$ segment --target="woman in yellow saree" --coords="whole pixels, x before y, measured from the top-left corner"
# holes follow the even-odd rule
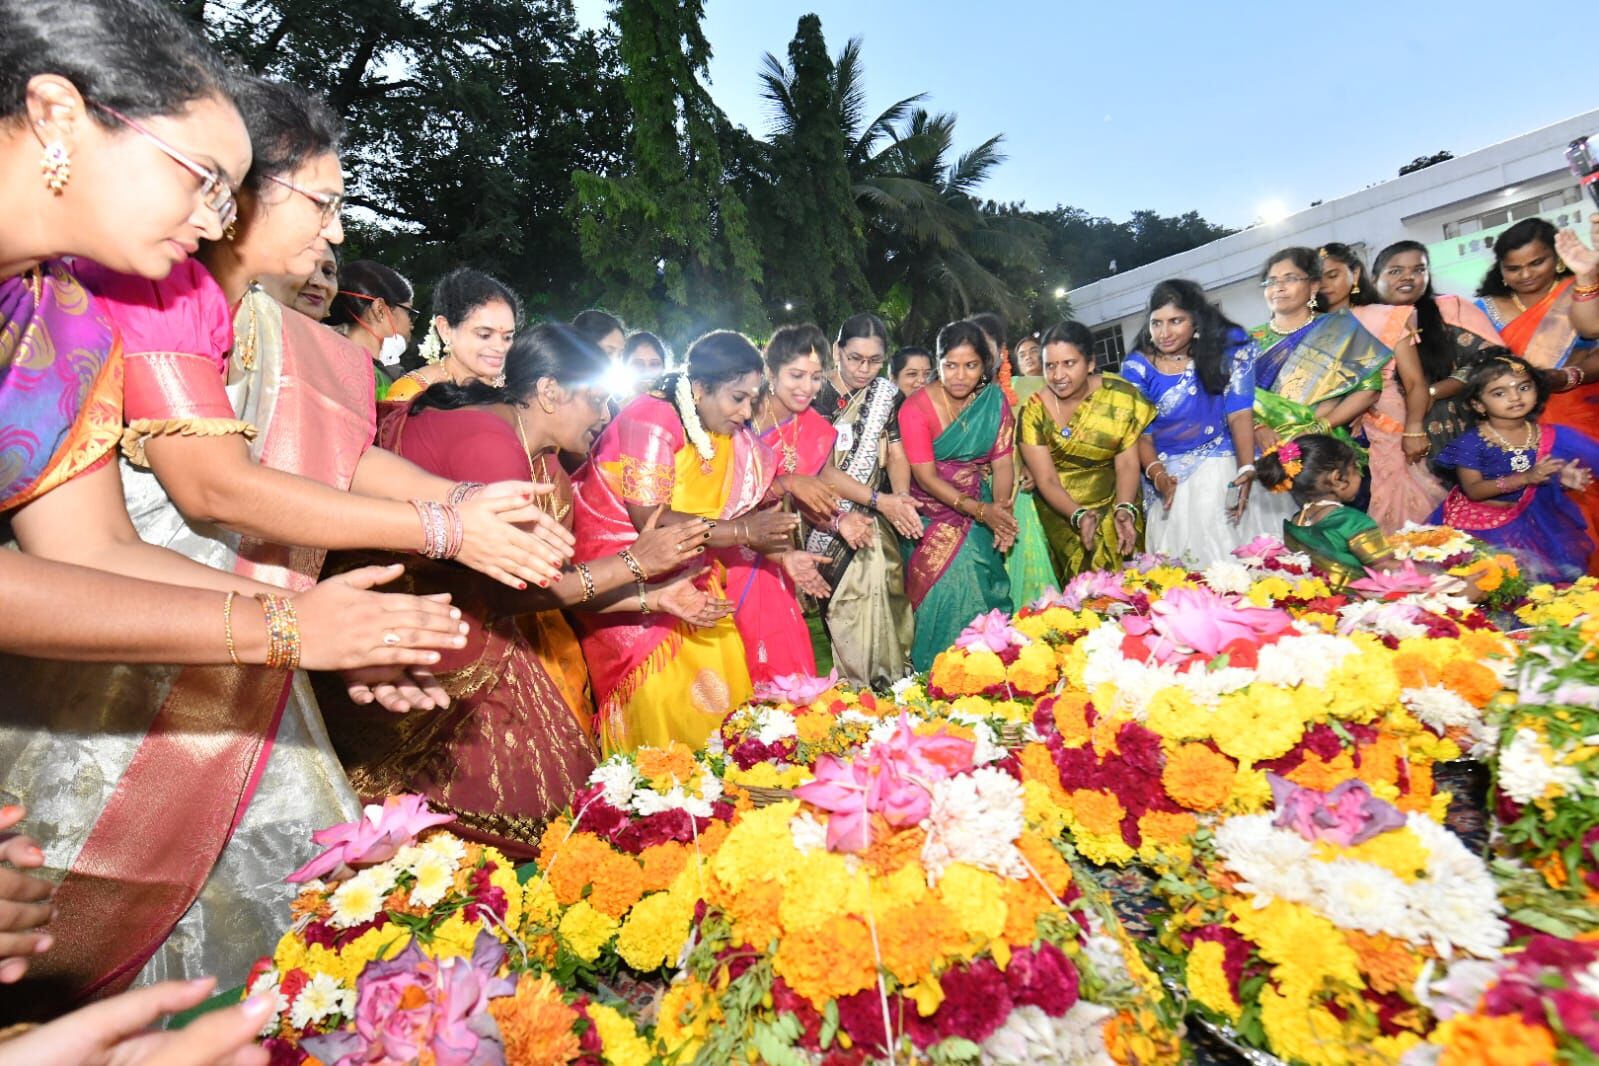
[[[663,527],[700,517],[715,519],[703,582],[715,599],[727,598],[727,564],[748,561],[750,551],[778,557],[788,567],[812,557],[792,550],[798,516],[763,508],[777,473],[776,457],[747,427],[761,382],[762,360],[752,343],[735,332],[717,331],[700,338],[690,349],[685,371],[664,377],[659,390],[633,399],[601,434],[588,459],[574,477],[574,512],[578,563],[617,552],[633,543],[653,514]],[[605,753],[676,741],[699,747],[730,711],[753,693],[744,644],[731,616],[702,629],[656,612],[641,611],[578,617],[582,646],[589,665],[600,742]]]

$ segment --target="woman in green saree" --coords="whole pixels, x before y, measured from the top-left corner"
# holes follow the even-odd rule
[[[1043,336],[1043,368],[1046,387],[1023,405],[1018,421],[1019,445],[1023,462],[1035,481],[1039,515],[1046,535],[1056,578],[1062,587],[1080,572],[1097,569],[1119,569],[1125,557],[1142,549],[1144,522],[1140,499],[1140,472],[1136,445],[1155,415],[1155,407],[1136,387],[1114,374],[1095,374],[1090,330],[1077,322],[1061,322]]]
[[[1306,553],[1335,589],[1365,577],[1367,569],[1383,569],[1392,563],[1392,549],[1375,519],[1349,504],[1359,493],[1362,477],[1357,454],[1351,444],[1327,434],[1307,434],[1269,449],[1256,464],[1261,484],[1275,494],[1290,493],[1299,511],[1284,522],[1283,539],[1288,547]]]
[[[1000,389],[992,383],[995,361],[983,331],[970,321],[947,324],[937,337],[939,379],[908,398],[899,413],[901,438],[912,473],[912,497],[920,503],[924,533],[906,566],[906,594],[917,616],[911,657],[915,670],[927,671],[938,653],[950,646],[974,616],[996,609],[1012,611],[1009,583],[1002,554],[1013,545],[1018,527],[1009,507],[1015,477],[1011,452],[1015,421]]]

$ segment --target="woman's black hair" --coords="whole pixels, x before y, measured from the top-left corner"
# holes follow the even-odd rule
[[[637,350],[643,347],[653,348],[660,356],[664,366],[670,366],[672,359],[672,352],[663,340],[653,332],[642,330],[636,330],[626,336],[621,353],[621,359],[624,363],[634,355]]]
[[[712,390],[751,373],[759,374],[763,367],[761,355],[755,345],[740,333],[729,330],[716,330],[701,336],[689,347],[684,374],[690,381],[699,382],[705,389]]]
[[[1331,435],[1314,433],[1297,437],[1283,445],[1291,443],[1299,448],[1301,469],[1292,478],[1289,490],[1296,502],[1303,505],[1326,491],[1325,482],[1329,476],[1352,466],[1358,466],[1358,456],[1349,444]],[[1265,489],[1274,489],[1291,479],[1279,451],[1270,451],[1256,460],[1256,475]]]
[[[613,332],[626,332],[626,327],[622,320],[613,314],[600,309],[586,309],[574,317],[570,326],[588,340],[597,344]]]
[[[1482,297],[1508,297],[1512,291],[1503,278],[1502,263],[1508,254],[1533,243],[1542,241],[1554,255],[1557,230],[1553,224],[1540,217],[1529,217],[1513,224],[1496,238],[1493,246],[1494,262],[1488,269],[1475,294]]]
[[[1429,271],[1427,283],[1415,305],[1417,331],[1419,335],[1416,345],[1419,359],[1428,382],[1434,384],[1447,378],[1455,371],[1456,347],[1438,306]],[[1421,254],[1424,264],[1431,264],[1425,245],[1413,240],[1402,240],[1389,245],[1380,251],[1373,263],[1372,278],[1380,278],[1389,261],[1399,254],[1416,253]]]
[[[168,3],[157,0],[0,0],[0,120],[15,119],[25,111],[28,82],[38,75],[55,74],[70,80],[87,102],[107,106],[131,118],[177,115],[192,103],[209,97],[230,97],[229,73],[220,59]],[[103,126],[117,128],[117,120],[91,107],[88,114]]]
[[[565,388],[599,385],[611,365],[603,351],[572,328],[558,323],[541,323],[517,334],[507,352],[503,370],[506,384],[499,388],[475,378],[461,385],[447,380],[432,385],[412,402],[411,412],[416,413],[430,408],[444,410],[505,403],[520,406],[528,405],[540,379],[551,378]]]
[[[1046,349],[1052,344],[1062,343],[1074,346],[1090,360],[1094,360],[1092,332],[1082,323],[1072,320],[1066,320],[1057,323],[1045,331],[1041,340],[1041,348]]]
[[[774,332],[765,349],[764,359],[768,374],[775,375],[785,366],[806,355],[816,355],[824,371],[832,367],[831,346],[822,330],[812,323],[783,325]]]
[[[934,362],[933,353],[926,348],[921,346],[911,345],[902,347],[893,353],[890,364],[890,376],[896,378],[904,370],[909,359],[915,357],[920,357],[928,359],[930,370]]]
[[[938,359],[942,360],[952,351],[963,346],[971,346],[981,359],[984,368],[983,381],[987,382],[993,378],[997,371],[995,354],[989,343],[989,335],[975,319],[964,319],[949,323],[940,329],[936,339]]]
[[[1305,246],[1291,246],[1279,250],[1270,257],[1261,269],[1258,280],[1264,282],[1267,278],[1272,267],[1283,262],[1289,262],[1302,271],[1314,282],[1320,282],[1320,262],[1315,251]]]
[[[338,266],[338,291],[329,305],[329,313],[323,324],[333,327],[353,325],[367,314],[376,299],[382,299],[391,307],[410,303],[414,297],[414,291],[409,281],[395,270],[374,260],[356,260]]]
[[[993,351],[993,357],[996,361],[1000,354],[1008,348],[1009,341],[1006,323],[1000,315],[994,312],[985,311],[970,315],[968,321],[975,323],[990,340]],[[992,369],[997,370],[997,365]]]
[[[1550,395],[1549,386],[1538,369],[1507,347],[1496,345],[1482,348],[1474,360],[1462,368],[1465,374],[1465,390],[1459,394],[1460,405],[1472,420],[1479,422],[1486,420],[1486,413],[1478,410],[1476,405],[1485,389],[1494,381],[1508,374],[1526,374],[1534,383],[1536,399],[1534,407],[1525,417],[1533,421],[1542,413]]]
[[[316,157],[338,151],[342,128],[342,121],[319,97],[297,86],[246,74],[235,74],[230,80],[230,90],[247,127],[253,150],[251,166],[243,181],[243,187],[258,193],[266,186],[269,177],[289,174]]]
[[[1218,396],[1225,391],[1231,378],[1230,352],[1248,336],[1204,295],[1203,289],[1195,282],[1185,279],[1167,279],[1156,284],[1149,297],[1144,324],[1135,341],[1135,350],[1150,354],[1154,349],[1147,316],[1170,304],[1188,314],[1194,322],[1195,330],[1190,350],[1196,375],[1207,393]]]
[[[883,320],[875,314],[868,312],[862,312],[851,316],[842,323],[837,333],[836,344],[841,348],[851,340],[876,338],[882,340],[886,348],[890,342],[887,327]]]
[[[1339,242],[1329,242],[1319,248],[1318,257],[1321,261],[1331,260],[1342,264],[1354,274],[1354,283],[1349,298],[1350,306],[1364,306],[1377,301],[1373,282],[1361,258],[1352,246]],[[1323,312],[1329,310],[1325,296],[1319,292],[1316,297],[1316,311]]]
[[[520,322],[522,310],[520,301],[506,285],[486,273],[467,267],[460,267],[446,274],[436,284],[432,298],[433,316],[442,316],[452,328],[458,327],[477,309],[491,303],[502,302],[510,307],[516,320]]]

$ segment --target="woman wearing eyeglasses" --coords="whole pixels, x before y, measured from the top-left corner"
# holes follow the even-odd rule
[[[337,292],[332,299],[326,324],[365,352],[373,366],[376,400],[383,403],[392,380],[387,369],[398,364],[411,339],[415,318],[413,289],[409,281],[393,269],[372,260],[356,260],[340,267]]]

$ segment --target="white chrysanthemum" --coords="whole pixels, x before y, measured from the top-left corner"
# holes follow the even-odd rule
[[[1536,732],[1527,728],[1517,729],[1510,742],[1501,749],[1498,760],[1498,783],[1501,790],[1518,804],[1525,804],[1547,796],[1555,798],[1580,785],[1580,774],[1572,768],[1554,764],[1554,754]]]
[[[1234,559],[1221,559],[1212,563],[1202,571],[1202,580],[1213,590],[1222,594],[1247,594],[1253,583],[1253,577],[1248,567]]]
[[[1005,876],[1018,879],[1028,876],[1026,863],[1015,844],[1025,825],[1025,799],[1021,784],[1003,771],[985,767],[932,784],[930,813],[920,826],[928,835],[921,854],[930,886],[937,882],[948,865],[960,862]]]
[[[1298,684],[1313,688],[1324,688],[1331,672],[1339,667],[1348,656],[1357,651],[1357,646],[1347,638],[1321,633],[1314,633],[1283,638],[1275,644],[1264,647],[1260,651],[1261,667],[1257,667],[1257,675],[1264,670],[1296,676]],[[1278,655],[1292,661],[1292,668],[1281,665]]]
[[[912,675],[900,679],[892,684],[890,691],[897,703],[902,700],[906,692],[916,684],[916,678]]]
[[[273,1003],[273,1009],[260,1030],[260,1035],[264,1036],[273,1035],[278,1028],[281,1016],[290,1008],[287,997],[280,989],[280,975],[274,968],[261,972],[247,987],[247,995],[253,997],[270,997]]]
[[[797,737],[797,728],[794,717],[787,712],[776,708],[763,708],[756,714],[755,729],[755,737],[760,744],[769,745],[785,739]]]
[[[413,868],[416,879],[409,896],[411,903],[423,907],[431,908],[442,900],[452,887],[458,864],[438,853],[426,852]]]
[[[795,848],[802,853],[826,849],[826,826],[807,811],[794,816],[789,825]]]
[[[1594,962],[1574,976],[1578,989],[1582,994],[1595,999],[1599,999],[1599,962]]]
[[[1426,878],[1407,885],[1413,911],[1420,913],[1426,924],[1427,935],[1441,955],[1448,957],[1457,949],[1479,957],[1492,957],[1508,942],[1508,929],[1500,917],[1504,913],[1491,872],[1455,835],[1423,814],[1411,813],[1406,823],[1429,853]]]
[[[842,724],[863,724],[870,725],[879,720],[853,708],[848,708],[837,715],[837,721]]]
[[[900,721],[898,717],[876,720],[874,725],[869,729],[867,741],[863,746],[863,752],[868,750],[876,744],[890,740],[898,730]],[[924,721],[919,715],[906,713],[905,719],[913,730]]]
[[[1311,905],[1339,928],[1359,930],[1372,935],[1383,933],[1412,941],[1420,939],[1420,931],[1413,926],[1407,911],[1407,884],[1390,872],[1374,863],[1341,860],[1310,863],[1306,872],[1311,894]]]
[[[1301,574],[1309,572],[1312,568],[1312,560],[1308,554],[1296,552],[1291,552],[1278,556],[1277,561],[1279,568],[1296,571]]]
[[[1000,1066],[1112,1066],[1114,1060],[1107,1050],[1103,1034],[1105,1022],[1115,1014],[1109,1008],[1079,1000],[1065,1015],[1053,1019],[1037,1006],[1024,1006],[1014,1009],[1003,1024],[981,1045],[982,1061]]]
[[[1403,689],[1401,693],[1401,703],[1424,724],[1441,734],[1451,726],[1472,727],[1481,721],[1481,711],[1447,687],[1431,685],[1422,688]]]
[[[445,858],[453,864],[460,864],[466,858],[466,843],[454,835],[444,832],[435,832],[424,840],[420,846],[429,853]]]
[[[1309,888],[1305,875],[1305,866],[1312,861],[1314,846],[1295,832],[1276,829],[1271,824],[1271,815],[1247,815],[1228,819],[1215,830],[1216,847],[1225,865],[1242,879],[1239,890],[1256,896],[1257,906],[1265,907],[1274,897],[1298,903],[1309,902]]]
[[[305,985],[296,997],[290,1016],[291,1023],[295,1028],[304,1029],[334,1015],[349,1015],[354,1012],[356,997],[354,990],[346,988],[331,974],[317,972]]]
[[[412,843],[403,846],[389,861],[398,870],[413,874],[417,864],[430,853],[420,845]]]
[[[590,775],[589,784],[602,786],[604,802],[625,812],[633,798],[639,780],[636,768],[629,758],[615,756],[600,764]]]
[[[1214,706],[1226,695],[1246,688],[1256,680],[1257,676],[1254,670],[1235,667],[1225,667],[1217,670],[1193,669],[1181,675],[1181,684],[1194,702],[1201,705]]]
[[[1427,628],[1415,620],[1415,613],[1409,605],[1373,600],[1361,600],[1346,605],[1339,610],[1338,632],[1342,634],[1361,632],[1403,640],[1425,636]]]
[[[720,730],[712,732],[703,745],[703,750],[707,758],[721,757],[725,752],[725,745]]]
[[[1504,966],[1499,960],[1488,961],[1468,958],[1449,962],[1445,976],[1435,980],[1432,976],[1437,963],[1430,960],[1426,963],[1413,988],[1417,1001],[1431,1012],[1441,1022],[1458,1015],[1471,1013],[1489,988],[1497,981]]]
[[[335,889],[330,898],[332,910],[328,923],[338,928],[348,928],[365,923],[376,917],[393,885],[393,870],[386,868],[386,864],[360,871]]]
[[[1000,744],[993,728],[986,722],[979,721],[972,726],[975,736],[973,760],[976,765],[985,766],[1003,759],[1007,754],[1006,749]]]

